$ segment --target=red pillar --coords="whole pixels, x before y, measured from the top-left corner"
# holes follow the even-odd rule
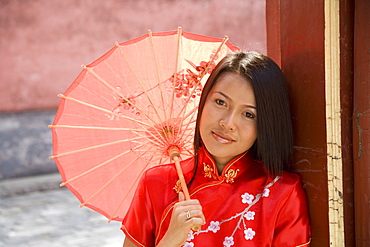
[[[328,212],[334,209],[329,209],[327,163],[326,115],[325,80],[325,43],[325,4],[329,4],[329,0],[266,0],[267,34],[267,47],[268,55],[280,65],[287,79],[291,99],[293,122],[295,138],[295,156],[294,169],[301,175],[309,202],[312,232],[313,236],[311,246],[323,247],[328,246],[334,246],[330,239],[329,220]],[[369,57],[369,32],[370,2],[366,0],[355,1],[339,0],[339,6],[340,52],[340,119],[343,183],[343,189],[338,192],[343,198],[343,210],[344,226],[340,226],[344,233],[345,246],[364,246],[359,244],[362,238],[364,243],[369,244],[370,204],[370,191],[369,128],[370,124]],[[354,214],[354,189],[355,195],[356,214]],[[355,232],[357,241],[355,245]]]
[[[354,62],[353,58],[354,56],[354,5],[353,1],[345,0],[340,0],[340,31],[341,35],[340,40],[340,62],[341,96],[341,106],[342,116],[341,120],[342,124],[342,142],[343,172],[343,194],[344,208],[345,246],[351,247],[355,245],[355,234],[354,224],[355,220],[354,215],[354,181],[353,158],[353,123],[352,119],[353,109],[353,90],[354,80],[353,76]]]
[[[287,79],[291,102],[295,141],[295,159],[294,168],[301,175],[309,202],[311,225],[313,235],[312,246],[318,246],[322,247],[329,246],[328,229],[328,195],[326,165],[325,105],[324,43],[324,7],[322,1],[290,0],[267,0],[266,4],[267,32],[267,47],[268,55],[280,65]]]
[[[354,44],[354,101],[353,124],[354,169],[355,179],[355,227],[356,247],[365,247],[369,246],[370,240],[370,1],[366,0],[355,1],[355,21]]]

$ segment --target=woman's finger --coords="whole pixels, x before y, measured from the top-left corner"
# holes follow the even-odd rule
[[[175,211],[177,209],[181,209],[181,208],[185,210],[196,209],[201,209],[201,206],[199,201],[195,199],[191,199],[193,200],[184,201],[180,201],[175,204],[174,207]],[[183,199],[181,198],[180,198],[178,199]]]
[[[192,209],[190,210],[185,211],[182,213],[182,217],[186,219],[184,220],[188,220],[195,217],[202,218],[204,219],[204,216],[201,210],[197,209]]]
[[[179,192],[179,202],[181,202],[185,201],[185,196],[183,192]]]

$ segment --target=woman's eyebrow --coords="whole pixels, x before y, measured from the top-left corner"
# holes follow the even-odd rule
[[[222,95],[222,96],[231,101],[233,100],[229,97],[229,96],[222,92],[218,91],[214,92]],[[256,106],[248,104],[245,104],[246,107],[256,109]]]
[[[219,93],[220,94],[229,100],[233,100],[231,98],[222,92],[218,91],[214,92],[216,93]]]

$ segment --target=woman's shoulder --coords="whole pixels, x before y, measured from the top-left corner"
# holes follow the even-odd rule
[[[296,173],[284,171],[280,177],[279,178],[277,185],[279,186],[279,190],[282,194],[286,193],[287,194],[294,194],[298,193],[299,194],[304,193],[304,192],[300,175]]]
[[[274,186],[271,187],[275,187],[275,190],[279,191],[280,194],[289,194],[293,191],[298,189],[298,190],[302,189],[302,185],[300,175],[291,172],[283,171],[284,172],[280,175],[275,177],[270,177],[269,181],[273,181],[270,183]]]
[[[294,185],[298,183],[300,183],[301,179],[300,175],[296,173],[291,172],[283,171],[282,175],[280,176],[283,183]]]

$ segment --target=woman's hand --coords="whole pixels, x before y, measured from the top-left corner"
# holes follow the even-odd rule
[[[175,247],[182,246],[185,242],[188,236],[189,231],[194,227],[200,226],[205,224],[205,218],[202,211],[202,208],[198,200],[191,200],[185,201],[184,193],[180,192],[179,195],[179,202],[175,204],[168,229],[166,233],[160,242],[156,247]]]

